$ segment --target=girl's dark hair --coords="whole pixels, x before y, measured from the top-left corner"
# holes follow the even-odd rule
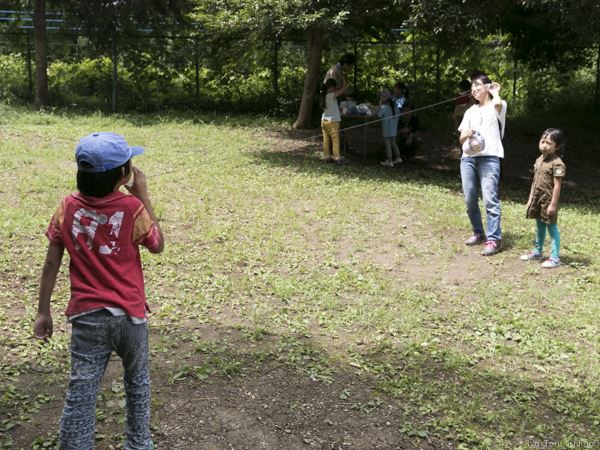
[[[336,87],[337,83],[335,79],[329,77],[323,85],[322,84],[320,95],[320,105],[321,109],[325,110],[326,105],[326,101],[325,101],[328,89],[331,87]]]
[[[559,156],[563,158],[566,148],[566,140],[563,131],[557,128],[547,128],[542,134],[540,139],[546,138],[550,140],[556,144],[556,151]]]
[[[396,82],[394,86],[394,88],[400,89],[404,91],[404,96],[407,100],[410,96],[408,86],[403,82]]]
[[[462,91],[460,92],[470,91],[471,83],[469,80],[461,80],[459,84],[459,89]]]
[[[474,71],[470,76],[471,83],[475,82],[476,81],[480,81],[484,84],[491,84],[492,82],[491,80],[485,72],[481,71]]]
[[[490,78],[489,78],[487,74],[481,71],[474,71],[470,76],[471,84],[475,82],[475,81],[479,81],[483,84],[491,84],[492,82]],[[477,104],[479,103],[475,98],[475,103]],[[488,96],[491,95],[488,91]]]
[[[352,53],[347,53],[343,55],[342,55],[339,61],[339,62],[341,65],[346,64],[351,65],[355,64],[356,59],[354,54]]]
[[[106,196],[113,192],[118,181],[127,176],[131,173],[131,165],[129,159],[125,164],[110,170],[103,172],[95,173],[78,170],[77,175],[77,188],[82,195],[101,198]]]

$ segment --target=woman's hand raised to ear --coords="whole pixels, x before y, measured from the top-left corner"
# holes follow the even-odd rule
[[[499,95],[501,88],[500,84],[496,82],[492,82],[489,88],[489,93],[493,96]]]

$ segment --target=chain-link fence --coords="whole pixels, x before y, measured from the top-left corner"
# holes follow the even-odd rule
[[[72,106],[113,111],[151,111],[165,109],[191,109],[264,112],[282,111],[288,113],[297,111],[304,84],[307,54],[306,43],[299,40],[255,41],[232,39],[210,44],[203,37],[142,34],[115,38],[109,48],[100,49],[85,36],[76,32],[48,31],[48,71],[50,103],[54,106]],[[511,100],[512,105],[532,103],[544,106],[568,83],[573,83],[573,75],[549,71],[535,72],[523,69],[516,62],[509,42],[498,37],[450,53],[423,38],[408,42],[401,34],[396,41],[380,43],[368,42],[341,42],[332,44],[323,56],[322,73],[343,54],[349,52],[356,53],[357,62],[350,78],[357,101],[376,101],[378,92],[398,81],[407,82],[414,98],[421,104],[454,96],[459,90],[458,83],[474,69],[484,70],[503,85],[503,96]],[[33,98],[34,72],[34,46],[32,30],[0,32],[0,97],[6,101],[30,102]],[[577,82],[591,86],[596,92],[588,98],[590,105],[598,101],[598,62],[596,58],[592,66],[577,73]],[[590,61],[594,60],[597,49],[590,49]]]

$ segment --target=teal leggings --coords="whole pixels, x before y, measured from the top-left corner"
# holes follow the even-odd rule
[[[550,235],[552,240],[551,249],[551,257],[555,259],[559,259],[560,243],[560,233],[558,227],[556,223],[552,224],[548,224],[539,219],[536,219],[537,229],[536,237],[535,246],[537,252],[542,253],[547,229]]]

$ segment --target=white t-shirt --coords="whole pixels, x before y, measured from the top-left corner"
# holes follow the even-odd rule
[[[504,149],[501,140],[504,134],[507,105],[506,101],[502,100],[502,107],[499,113],[491,101],[481,107],[477,104],[472,105],[465,113],[461,122],[458,128],[459,132],[464,130],[473,129],[481,134],[485,140],[485,145],[483,151],[472,155],[465,154],[465,149],[469,149],[469,139],[466,140],[462,147],[463,151],[463,157],[467,156],[496,156],[500,158],[504,158]]]
[[[322,115],[322,120],[328,120],[337,122],[341,122],[340,112],[337,100],[334,92],[326,93],[325,105],[325,109]]]

